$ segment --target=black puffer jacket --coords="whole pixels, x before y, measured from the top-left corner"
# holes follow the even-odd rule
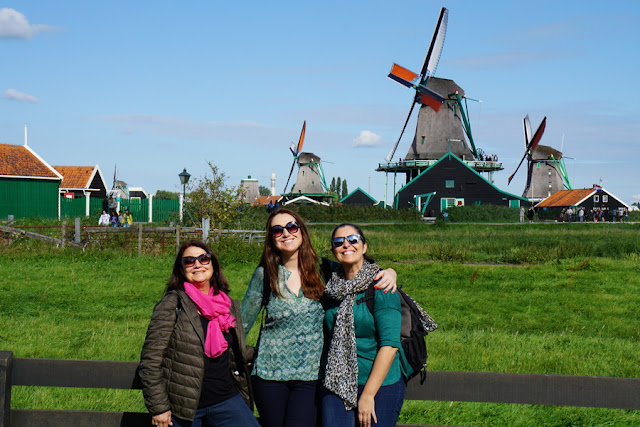
[[[171,410],[174,416],[188,420],[193,420],[198,406],[204,373],[204,333],[196,306],[184,291],[168,291],[155,307],[149,325],[142,351],[139,373],[142,384],[145,404],[151,414],[155,415]],[[244,332],[240,315],[240,301],[232,300],[231,314],[236,318],[236,328],[230,329],[234,334],[233,346],[230,350],[230,367],[236,387],[249,406],[253,409],[253,403],[250,386],[249,373],[244,362],[245,349]]]

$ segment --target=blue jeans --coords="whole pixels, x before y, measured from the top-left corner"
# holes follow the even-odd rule
[[[402,407],[405,393],[406,385],[402,377],[398,382],[390,385],[380,387],[374,398],[377,421],[377,425],[371,419],[371,425],[377,427],[392,427],[396,425],[398,420],[400,411]],[[358,425],[357,408],[350,411],[346,410],[342,399],[335,394],[327,390],[323,387],[321,393],[321,414],[323,427],[353,427]],[[358,397],[360,396],[365,386],[358,386]]]
[[[239,393],[238,395],[219,403],[206,407],[197,410],[194,420],[190,421],[172,417],[173,427],[241,427],[252,426],[259,427],[257,420]]]
[[[316,423],[318,410],[316,400],[317,381],[302,381],[298,380],[282,381],[266,380],[254,375],[251,377],[255,403],[259,413],[261,427],[290,427],[307,426],[314,427]]]

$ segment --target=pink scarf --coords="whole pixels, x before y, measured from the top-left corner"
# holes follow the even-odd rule
[[[205,295],[192,284],[189,282],[184,282],[184,288],[186,293],[197,306],[202,316],[209,320],[206,337],[204,345],[205,354],[207,357],[214,358],[219,356],[228,348],[228,344],[221,331],[228,332],[230,327],[236,327],[236,319],[230,314],[231,300],[225,292],[220,292],[214,296],[214,288],[210,287],[209,294]]]

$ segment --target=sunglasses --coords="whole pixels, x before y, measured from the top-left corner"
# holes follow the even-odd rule
[[[182,263],[184,267],[189,268],[194,266],[197,260],[201,265],[208,265],[211,263],[212,255],[209,253],[205,253],[196,257],[192,256],[186,256],[182,258]]]
[[[344,245],[345,239],[349,244],[354,245],[358,243],[361,239],[361,236],[358,234],[354,234],[344,237],[336,237],[332,239],[332,244],[333,248],[338,248]]]
[[[271,227],[271,230],[273,237],[278,237],[282,235],[285,229],[291,234],[296,234],[299,230],[299,226],[296,222],[292,221],[288,223],[284,226],[285,227],[279,225],[275,225]]]

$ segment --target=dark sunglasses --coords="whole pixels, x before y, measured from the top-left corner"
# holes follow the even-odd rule
[[[211,263],[212,255],[209,253],[205,253],[196,257],[190,256],[186,256],[182,258],[182,263],[185,268],[193,267],[195,264],[197,260],[201,265],[208,265]]]
[[[344,237],[336,237],[332,239],[332,244],[333,248],[337,248],[343,246],[345,239],[349,244],[353,245],[357,244],[361,239],[361,236],[358,234],[354,234]]]
[[[285,229],[291,234],[296,234],[299,230],[299,226],[296,222],[292,221],[288,223],[284,226],[285,227],[279,225],[275,225],[271,227],[271,230],[273,237],[278,237],[282,235]]]

